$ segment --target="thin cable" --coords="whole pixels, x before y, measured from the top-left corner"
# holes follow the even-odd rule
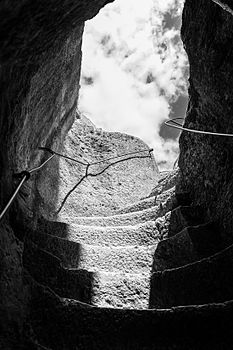
[[[40,150],[45,150],[49,152],[53,155],[56,155],[63,158],[76,162],[83,165],[87,166],[89,163],[86,162],[86,163],[83,162],[78,160],[65,155],[59,153],[48,148],[44,147],[39,147]]]
[[[113,163],[111,163],[105,166],[106,167],[97,173],[88,173],[89,164],[88,166],[87,166],[85,174],[76,184],[65,196],[61,203],[59,208],[56,213],[57,215],[61,211],[65,204],[68,198],[85,179],[89,177],[95,177],[102,174],[103,173],[109,168],[112,166],[125,161],[128,160],[135,159],[139,159],[150,158],[150,155],[145,155],[147,156],[132,156],[128,158],[119,160]]]
[[[43,166],[44,168],[44,165],[50,161],[55,155],[54,153],[53,155],[52,155],[39,166],[31,169],[31,170],[28,171],[30,174],[41,169]]]
[[[233,15],[233,11],[227,4],[222,2],[223,1],[217,0],[212,0],[213,2],[220,6],[223,10],[228,12],[232,15]]]
[[[174,118],[164,122],[165,125],[170,127],[185,131],[193,133],[209,135],[218,136],[229,137],[233,137],[233,134],[221,133],[205,131],[193,129],[188,128],[184,127],[180,124],[175,121],[178,120],[185,120],[182,118]]]
[[[39,166],[27,171],[22,171],[21,173],[15,174],[14,173],[14,177],[21,177],[21,179],[17,187],[13,193],[13,194],[4,208],[0,214],[0,222],[1,220],[11,205],[19,191],[24,183],[25,182],[29,179],[31,174],[39,170],[52,159],[55,155],[56,154],[53,154]]]
[[[124,156],[126,156],[139,153],[148,152],[150,153],[154,150],[152,149],[147,150],[149,149],[145,150],[137,151],[127,153],[113,157],[105,159],[101,161],[90,163],[90,165],[94,165],[99,164],[103,162],[105,162],[109,160],[120,158]]]
[[[27,175],[24,175],[14,192],[10,199],[3,210],[0,215],[0,222],[1,220],[5,214],[6,212],[9,208],[15,198],[24,182],[26,181],[27,177]]]
[[[152,147],[151,149],[146,149],[144,150],[131,152],[116,156],[104,159],[104,160],[99,161],[90,163],[86,162],[86,163],[80,161],[74,158],[72,158],[68,156],[64,155],[52,150],[52,149],[44,147],[39,147],[40,150],[45,150],[49,152],[54,155],[56,155],[60,157],[65,158],[69,160],[73,161],[86,166],[89,165],[94,165],[102,163],[107,161],[110,160],[123,157],[123,156],[127,156],[133,154],[141,153],[143,152],[147,152],[151,153],[153,151]]]

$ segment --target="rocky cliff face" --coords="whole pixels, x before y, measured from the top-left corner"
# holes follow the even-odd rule
[[[77,115],[76,121],[65,139],[61,152],[75,159],[79,160],[85,164],[90,163],[101,162],[99,164],[91,165],[88,169],[89,176],[83,180],[86,172],[86,166],[63,158],[57,158],[53,159],[41,176],[38,185],[40,208],[43,217],[50,218],[62,218],[66,216],[80,216],[109,215],[113,214],[118,210],[127,205],[137,202],[140,198],[148,196],[157,182],[159,172],[152,153],[149,153],[149,148],[144,142],[137,138],[129,135],[116,132],[107,132],[97,128],[85,117]],[[146,150],[142,153],[123,155],[132,152],[141,151]],[[63,202],[70,190],[72,191],[65,202]],[[122,157],[114,158],[122,155]]]
[[[0,59],[1,65],[0,79],[1,83],[1,111],[0,124],[1,128],[0,153],[0,168],[1,204],[5,202],[12,189],[12,172],[29,168],[41,161],[44,156],[43,152],[38,152],[37,147],[41,145],[50,145],[55,143],[57,148],[62,142],[65,134],[72,124],[74,119],[78,96],[80,67],[81,61],[81,45],[83,26],[84,21],[94,16],[107,1],[103,0],[88,2],[78,1],[51,1],[45,5],[39,2],[24,1],[14,7],[10,1],[5,1],[0,5],[1,19],[0,38],[2,47]],[[27,194],[26,207],[33,208],[34,180],[26,189]]]
[[[183,13],[182,37],[189,60],[190,66],[190,86],[189,93],[190,97],[185,126],[190,128],[223,133],[233,133],[233,121],[232,117],[233,107],[232,91],[233,87],[232,75],[233,71],[233,46],[232,42],[233,32],[233,26],[232,15],[217,4],[211,1],[196,1],[186,0]],[[200,135],[183,132],[180,138],[180,156],[179,165],[181,172],[180,190],[188,192],[192,202],[201,205],[206,209],[208,217],[219,221],[227,239],[232,241],[233,182],[232,177],[233,157],[232,138]],[[232,1],[224,2],[232,7]]]
[[[94,16],[107,1],[103,0],[89,1],[51,1],[44,3],[29,0],[16,3],[5,1],[0,3],[0,39],[1,45],[0,62],[1,66],[0,71],[1,106],[0,125],[1,132],[0,143],[0,203],[1,207],[6,203],[15,185],[12,175],[15,172],[30,168],[40,163],[44,156],[43,152],[38,152],[37,147],[41,145],[54,145],[59,149],[65,135],[73,122],[77,105],[81,56],[81,45],[83,26],[84,21]],[[8,214],[0,225],[1,237],[1,295],[0,299],[1,321],[10,344],[4,342],[1,336],[1,348],[16,348],[18,340],[25,331],[24,327],[27,307],[28,297],[24,291],[25,284],[22,274],[22,256],[23,247],[14,236],[24,234],[24,228],[20,231],[20,226],[33,226],[36,220],[36,202],[35,198],[36,188],[36,177],[26,183],[10,212],[10,220]],[[8,225],[8,221],[14,228],[14,233]]]

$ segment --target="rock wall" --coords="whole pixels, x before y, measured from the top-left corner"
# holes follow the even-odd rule
[[[233,133],[233,101],[232,97],[233,83],[232,75],[233,71],[233,19],[231,14],[212,1],[198,0],[199,1],[186,0],[183,12],[182,37],[190,64],[190,84],[189,93],[190,99],[185,124],[188,128],[224,133]],[[233,205],[233,182],[232,178],[233,158],[232,138],[201,135],[183,132],[180,138],[180,154],[179,165],[181,172],[181,181],[176,191],[188,192],[193,204],[199,204],[205,208],[209,218],[219,221],[222,227],[226,240],[232,241]],[[224,1],[232,8],[232,1]]]
[[[16,2],[5,0],[0,3],[0,40],[1,44],[0,61],[0,86],[1,96],[0,131],[0,206],[5,203],[14,186],[12,174],[40,163],[44,156],[44,152],[37,152],[37,146],[56,146],[58,151],[62,141],[74,119],[78,93],[81,54],[80,49],[83,26],[84,21],[96,15],[100,8],[109,1],[103,0],[86,1],[82,0],[50,0],[46,2],[39,0],[25,0]],[[233,133],[232,116],[232,58],[233,52],[232,45],[233,24],[231,14],[212,1],[200,0],[196,1],[186,0],[183,16],[182,35],[190,63],[190,101],[185,126],[206,130]],[[207,209],[209,217],[218,219],[221,223],[227,239],[232,240],[231,232],[233,212],[232,178],[233,153],[231,144],[228,139],[182,133],[180,140],[181,153],[179,163],[181,171],[181,180],[178,190],[188,192],[194,204],[200,204]],[[0,258],[1,286],[0,292],[1,330],[0,348],[7,349],[19,348],[26,334],[30,335],[26,320],[27,316],[27,307],[30,295],[22,265],[23,244],[18,240],[20,223],[26,219],[29,226],[33,224],[38,203],[34,196],[36,192],[36,182],[41,180],[35,177],[24,186],[11,213],[0,226],[1,240]],[[45,300],[45,311],[47,303],[50,307],[48,291]],[[27,349],[42,348],[33,346],[23,347]],[[224,1],[232,8],[232,1]],[[77,333],[77,324],[75,324],[75,337]],[[41,310],[40,302],[37,310]]]
[[[38,185],[40,208],[43,217],[48,218],[57,218],[56,212],[61,208],[58,217],[110,215],[125,206],[139,200],[140,198],[148,196],[157,182],[159,171],[154,159],[153,153],[149,154],[149,148],[144,142],[137,138],[129,135],[116,132],[107,132],[96,128],[86,117],[77,115],[76,121],[65,139],[64,146],[60,152],[85,163],[90,163],[102,161],[106,159],[132,152],[146,150],[146,152],[125,156],[115,159],[111,159],[99,164],[91,165],[87,172],[91,174],[101,174],[96,176],[90,176],[80,183],[70,195],[62,207],[62,203],[68,192],[74,188],[84,176],[86,171],[86,166],[71,161],[63,158],[55,158],[47,167],[40,178]],[[123,158],[128,160],[122,162]],[[100,172],[107,168],[103,173]]]
[[[81,42],[84,21],[94,16],[105,3],[110,2],[105,0],[83,1],[62,0],[38,1],[25,0],[18,2],[7,0],[0,3],[0,41],[1,45],[0,60],[0,99],[1,103],[0,128],[0,208],[4,205],[18,182],[13,179],[13,173],[27,169],[39,164],[45,157],[44,153],[37,150],[40,145],[49,146],[53,144],[59,149],[64,137],[74,120],[78,96],[81,58]],[[25,339],[25,321],[27,314],[27,304],[30,298],[25,291],[26,285],[23,275],[22,258],[23,246],[16,237],[22,238],[25,232],[25,226],[34,226],[37,214],[36,187],[37,176],[33,176],[21,190],[17,201],[0,224],[1,247],[0,276],[1,281],[0,298],[1,349],[9,349],[19,347],[20,339]]]

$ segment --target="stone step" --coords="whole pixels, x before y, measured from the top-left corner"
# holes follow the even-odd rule
[[[224,349],[232,349],[233,301],[223,303],[198,306],[175,307],[171,309],[131,310],[126,309],[102,308],[92,306],[73,300],[60,298],[49,289],[37,284],[30,280],[31,307],[29,316],[35,337],[43,340],[43,345],[48,348],[57,350],[61,349],[120,350],[150,350],[187,349],[191,350]]]
[[[223,244],[218,230],[215,223],[209,223],[192,227],[188,227],[183,230],[175,235],[167,239],[160,241],[157,246],[154,256],[153,261],[153,271],[161,271],[167,269],[179,267],[193,262],[212,255],[223,249]]]
[[[154,196],[142,199],[141,200],[137,202],[127,206],[117,211],[117,214],[122,214],[126,213],[135,212],[154,207],[159,206],[160,209],[166,209],[171,201],[174,201],[175,193],[175,187],[173,187],[156,196]]]
[[[111,272],[117,272],[119,271],[136,273],[139,272],[144,272],[148,273],[151,269],[153,260],[153,255],[157,245],[157,243],[152,245],[145,246],[131,245],[114,247],[82,244],[70,241],[53,236],[45,235],[37,235],[35,234],[28,238],[38,245],[38,247],[52,254],[61,260],[63,265],[66,267],[83,269],[95,272],[101,270]]]
[[[93,291],[92,304],[101,307],[127,308],[130,309],[147,309],[149,305],[150,277],[149,274],[111,273],[101,272],[103,273],[96,273],[93,285]]]
[[[174,187],[177,183],[179,172],[178,170],[174,170],[161,174],[160,180],[159,178],[158,183],[152,191],[149,197],[154,196],[152,197],[157,196]]]
[[[81,269],[73,269],[65,268],[61,262],[61,260],[50,253],[40,248],[31,242],[26,242],[23,260],[24,267],[36,281],[51,288],[59,296],[78,300],[101,307],[130,308],[141,309],[149,307],[149,300],[150,278],[149,274],[127,273],[119,273],[99,272],[95,273]]]
[[[131,226],[119,226],[111,227],[91,226],[87,226],[72,224],[67,225],[65,233],[58,230],[46,231],[51,233],[47,238],[42,236],[41,239],[48,240],[56,239],[54,235],[63,237],[67,240],[73,241],[73,242],[90,244],[107,246],[128,245],[150,245],[154,244],[158,242],[158,231],[156,230],[154,221],[149,221],[142,224]],[[34,236],[39,241],[41,233],[37,232]]]
[[[214,255],[191,264],[176,268],[153,273],[151,280],[150,308],[167,308],[182,305],[190,305],[210,303],[219,303],[233,299],[233,245]]]
[[[113,272],[138,273],[147,273],[151,271],[153,259],[153,254],[157,245],[149,246],[128,246],[108,247],[104,247],[92,245],[81,245],[80,262],[79,260],[78,268],[85,269],[94,272],[100,271]]]
[[[68,232],[67,239],[71,241],[89,244],[106,246],[143,245],[152,245],[158,243],[158,232],[155,227],[155,223],[152,221],[148,221],[144,223],[132,226],[98,227],[93,226],[71,225]]]
[[[133,212],[139,211],[150,208],[154,206],[155,206],[155,198],[153,197],[148,197],[150,198],[141,199],[141,200],[124,207],[125,208],[120,209],[116,211],[117,214],[121,214]]]
[[[87,303],[91,303],[92,299],[92,289],[94,274],[86,270],[78,269],[69,269],[62,266],[60,259],[52,254],[39,248],[39,247],[31,242],[27,241],[24,246],[23,261],[23,265],[24,267],[36,281],[52,289],[59,296],[78,300]]]
[[[79,225],[88,226],[123,226],[136,225],[145,222],[153,220],[155,220],[156,216],[159,215],[160,211],[159,207],[154,207],[152,208],[147,209],[140,211],[131,213],[121,214],[103,217],[96,217],[98,216],[92,217],[62,217],[62,221],[64,221],[67,223],[75,223]]]
[[[179,206],[168,212],[163,216],[156,219],[155,222],[156,227],[159,232],[159,236],[164,239],[172,236],[178,233],[188,226],[196,226],[200,224],[204,224],[207,221],[205,217],[205,211],[199,206]]]
[[[66,239],[48,234],[37,232],[32,232],[28,238],[36,244],[42,249],[47,251],[60,258],[66,267],[74,267],[78,266],[82,245],[88,242],[92,245],[99,246],[117,247],[118,246],[124,247],[133,246],[138,246],[157,245],[158,241],[158,236],[157,232],[154,228],[154,222],[149,222],[141,225],[130,227],[113,227],[109,228],[105,227],[90,227],[74,225],[69,225],[69,229],[67,232],[67,237]]]

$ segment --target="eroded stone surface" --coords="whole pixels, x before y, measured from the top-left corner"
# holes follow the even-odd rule
[[[14,172],[29,169],[38,164],[45,158],[44,153],[37,150],[38,146],[49,146],[54,145],[59,148],[67,131],[72,124],[76,110],[78,96],[81,55],[81,43],[84,20],[93,17],[107,1],[105,0],[87,2],[79,1],[48,1],[45,6],[39,1],[29,1],[14,2],[8,1],[1,2],[0,7],[1,20],[0,29],[1,52],[0,57],[1,66],[0,71],[1,103],[0,126],[1,131],[0,144],[0,206],[5,205],[18,182],[12,176]],[[11,229],[4,230],[1,226],[1,236],[5,238],[1,245],[2,253],[1,276],[10,276],[7,284],[3,283],[0,298],[3,302],[1,314],[8,314],[2,323],[8,330],[8,339],[11,343],[16,336],[17,346],[25,341],[21,339],[26,337],[24,320],[17,314],[25,314],[26,308],[21,298],[21,294],[24,289],[24,283],[21,279],[21,257],[23,248],[16,241]],[[14,227],[16,235],[22,239],[25,226],[34,227],[38,211],[38,196],[35,200],[37,188],[34,176],[23,187],[10,212],[10,224]],[[9,304],[5,298],[11,300]],[[6,224],[8,219],[6,214]],[[5,348],[9,345],[4,344]]]
[[[152,308],[167,308],[180,305],[192,305],[209,303],[217,303],[233,299],[233,285],[232,281],[233,265],[233,247],[231,246],[226,249],[212,256],[202,260],[179,268],[167,270],[160,272],[156,272],[152,275],[151,282],[151,291],[150,304]]]
[[[162,271],[167,269],[179,267],[202,259],[202,258],[210,256],[214,254],[223,249],[223,244],[220,233],[217,227],[213,224],[204,224],[202,225],[190,227],[190,225],[175,235],[159,242],[154,255],[153,266],[153,271]]]
[[[77,115],[76,121],[67,136],[61,153],[65,154],[86,164],[96,162],[100,162],[107,159],[112,158],[132,152],[146,150],[146,152],[130,155],[108,160],[102,163],[89,166],[88,171],[89,175],[87,179],[81,180],[86,173],[86,165],[79,164],[63,158],[56,160],[58,168],[54,168],[54,163],[48,165],[40,187],[40,192],[46,205],[43,202],[43,210],[44,216],[49,218],[56,217],[62,218],[68,216],[88,216],[109,215],[113,214],[119,209],[148,195],[156,183],[158,176],[158,168],[154,159],[153,154],[149,155],[149,147],[141,140],[135,137],[117,132],[107,132],[97,128],[85,117]],[[80,181],[82,181],[69,196],[63,205],[63,201],[69,191],[73,189]],[[55,212],[60,211],[57,216]],[[57,178],[59,181],[53,181]],[[92,176],[99,173],[99,175]]]
[[[195,1],[189,0],[185,2],[183,13],[182,37],[190,64],[190,86],[189,91],[190,99],[185,123],[186,127],[200,130],[232,134],[233,126],[232,114],[233,110],[233,101],[232,97],[233,82],[232,78],[233,68],[232,62],[233,58],[232,44],[233,28],[232,15],[213,2],[203,0]],[[221,221],[223,232],[227,241],[232,241],[232,221],[233,215],[232,178],[233,156],[232,139],[221,137],[183,132],[180,138],[180,152],[179,165],[181,172],[179,190],[189,192],[192,202],[201,205],[207,209],[210,219]]]
[[[201,306],[179,307],[166,310],[127,310],[107,308],[99,308],[88,306],[73,300],[59,298],[46,288],[31,283],[32,287],[32,300],[31,321],[36,336],[46,346],[55,350],[65,349],[89,349],[93,350],[100,349],[118,350],[122,349],[139,350],[144,349],[153,350],[184,349],[199,350],[230,348],[232,340],[233,307],[231,302],[219,304],[212,304]]]
[[[0,24],[1,48],[1,110],[0,123],[1,127],[0,148],[0,204],[5,203],[14,186],[12,180],[12,172],[35,164],[42,159],[36,151],[37,146],[43,143],[49,146],[53,144],[59,146],[66,130],[70,126],[74,113],[69,99],[63,104],[63,91],[75,92],[78,86],[73,86],[71,76],[79,75],[79,69],[75,69],[80,60],[80,56],[72,55],[72,48],[76,41],[78,50],[80,46],[80,34],[84,20],[93,16],[106,1],[51,1],[44,6],[39,2],[25,1],[17,2],[3,1],[0,6],[2,20]],[[15,238],[11,229],[2,229],[1,254],[1,295],[3,315],[7,314],[3,323],[8,332],[7,342],[1,339],[1,348],[15,348],[24,343],[21,338],[26,334],[22,329],[26,307],[24,307],[24,287],[31,285],[31,297],[25,298],[31,302],[30,315],[30,322],[33,328],[33,337],[39,339],[43,346],[53,349],[135,349],[230,349],[232,345],[232,303],[211,304],[200,307],[186,307],[167,310],[135,311],[91,308],[75,301],[59,298],[51,291],[35,283],[29,278],[30,283],[22,282],[22,247]],[[232,78],[232,16],[212,1],[198,0],[198,1],[186,0],[184,9],[182,34],[190,62],[190,101],[186,126],[208,130],[232,133]],[[181,153],[180,159],[181,179],[179,192],[187,192],[193,203],[204,205],[207,210],[210,218],[219,219],[224,229],[227,240],[232,241],[232,149],[231,144],[216,138],[183,133],[180,139]],[[183,298],[188,304],[193,299],[189,297],[200,287],[206,299],[206,284],[210,280],[211,291],[217,291],[213,288],[215,277],[224,298],[228,298],[232,292],[231,284],[224,295],[225,281],[227,287],[232,278],[226,272],[231,270],[232,262],[224,258],[220,264],[209,270],[211,262],[206,261],[207,270],[203,269],[204,283],[192,285],[192,290],[185,290],[189,299]],[[21,192],[16,207],[12,212],[11,223],[21,207],[18,224],[24,222],[22,212],[29,218],[28,225],[34,220],[38,202],[34,200],[35,186],[33,181],[28,183]],[[67,52],[72,57],[65,69],[68,75],[68,88],[56,67],[59,54],[64,61]],[[170,286],[169,291],[177,289],[177,298],[180,298],[180,287],[184,278],[190,277],[190,272],[199,279],[200,271],[195,269],[186,272],[182,277],[176,275],[175,281],[177,285]],[[51,79],[47,81],[48,89],[40,82],[48,75]],[[34,346],[23,347],[27,349],[41,348],[35,340]],[[233,6],[229,0],[225,1],[228,5]],[[17,336],[17,343],[12,343]],[[38,95],[32,92],[38,90]]]

